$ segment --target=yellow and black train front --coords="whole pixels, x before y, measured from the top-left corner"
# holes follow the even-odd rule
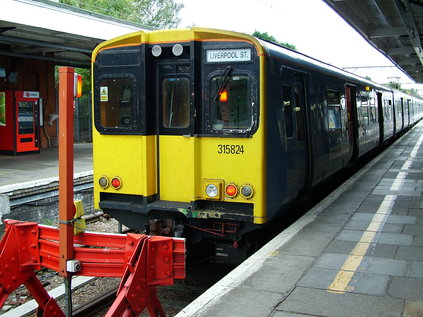
[[[264,94],[260,94],[263,52],[259,42],[253,37],[230,32],[198,28],[182,30],[171,30],[134,33],[105,42],[98,46],[93,54],[94,172],[95,204],[130,228],[142,229],[149,234],[187,236],[192,243],[204,239],[214,240],[217,259],[233,256],[231,252],[244,252],[249,243],[242,237],[266,222],[263,167],[265,160],[263,148],[265,139],[259,120],[265,115],[260,106]]]

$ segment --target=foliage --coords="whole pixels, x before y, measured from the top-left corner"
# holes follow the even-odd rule
[[[386,85],[386,87],[398,90],[402,90],[401,86],[402,85],[396,82],[391,81],[388,83],[384,84],[385,87]]]
[[[295,45],[288,43],[283,42],[279,42],[274,36],[270,35],[266,32],[260,32],[256,30],[255,31],[252,35],[263,40],[271,42],[285,47],[289,48],[293,50],[297,50]]]
[[[392,81],[383,85],[386,86],[386,87],[398,90],[406,94],[413,96],[417,98],[422,98],[417,89],[412,88],[408,89],[402,88],[400,83],[394,82]]]
[[[175,3],[174,0],[60,0],[60,3],[76,7],[82,9],[110,16],[128,21],[142,24],[154,28],[170,28],[177,27],[181,20],[178,16],[180,11],[183,7],[183,4]],[[83,95],[87,94],[91,89],[91,75],[89,69],[79,68],[74,70],[83,76]]]
[[[174,0],[60,0],[61,3],[102,14],[112,16],[121,19],[142,24],[154,28],[173,28],[178,26],[181,20],[178,16],[179,12],[183,7],[183,4],[175,3]]]
[[[134,3],[136,9],[134,14],[139,17],[142,24],[155,28],[176,28],[182,20],[178,16],[179,11],[183,8],[183,4],[176,3],[172,0],[135,0]],[[133,19],[136,20],[136,17]]]

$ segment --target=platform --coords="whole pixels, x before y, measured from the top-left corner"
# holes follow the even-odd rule
[[[2,216],[8,216],[14,200],[29,196],[34,196],[49,191],[57,191],[59,176],[58,148],[51,148],[41,149],[41,152],[37,154],[25,154],[16,156],[0,155],[0,225]],[[74,145],[74,181],[76,185],[92,183],[93,166],[92,159],[92,143],[79,143]]]
[[[250,317],[349,316],[405,316],[423,316],[423,123],[421,122],[377,157],[294,224],[275,238],[179,313],[176,317],[199,316],[227,317],[236,316]]]

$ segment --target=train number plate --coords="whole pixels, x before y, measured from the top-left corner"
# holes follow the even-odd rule
[[[218,143],[217,153],[220,154],[244,154],[244,146],[242,145],[231,145],[225,144],[227,145],[219,144]]]

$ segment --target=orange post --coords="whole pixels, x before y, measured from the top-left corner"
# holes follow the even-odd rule
[[[73,201],[74,200],[73,181],[73,164],[74,150],[73,146],[74,112],[74,69],[70,67],[60,67],[59,70],[59,238],[60,242],[59,247],[59,274],[64,277],[71,277],[67,271],[66,266],[67,261],[73,259],[74,255],[73,243],[74,229],[71,221],[74,217],[75,209]]]

